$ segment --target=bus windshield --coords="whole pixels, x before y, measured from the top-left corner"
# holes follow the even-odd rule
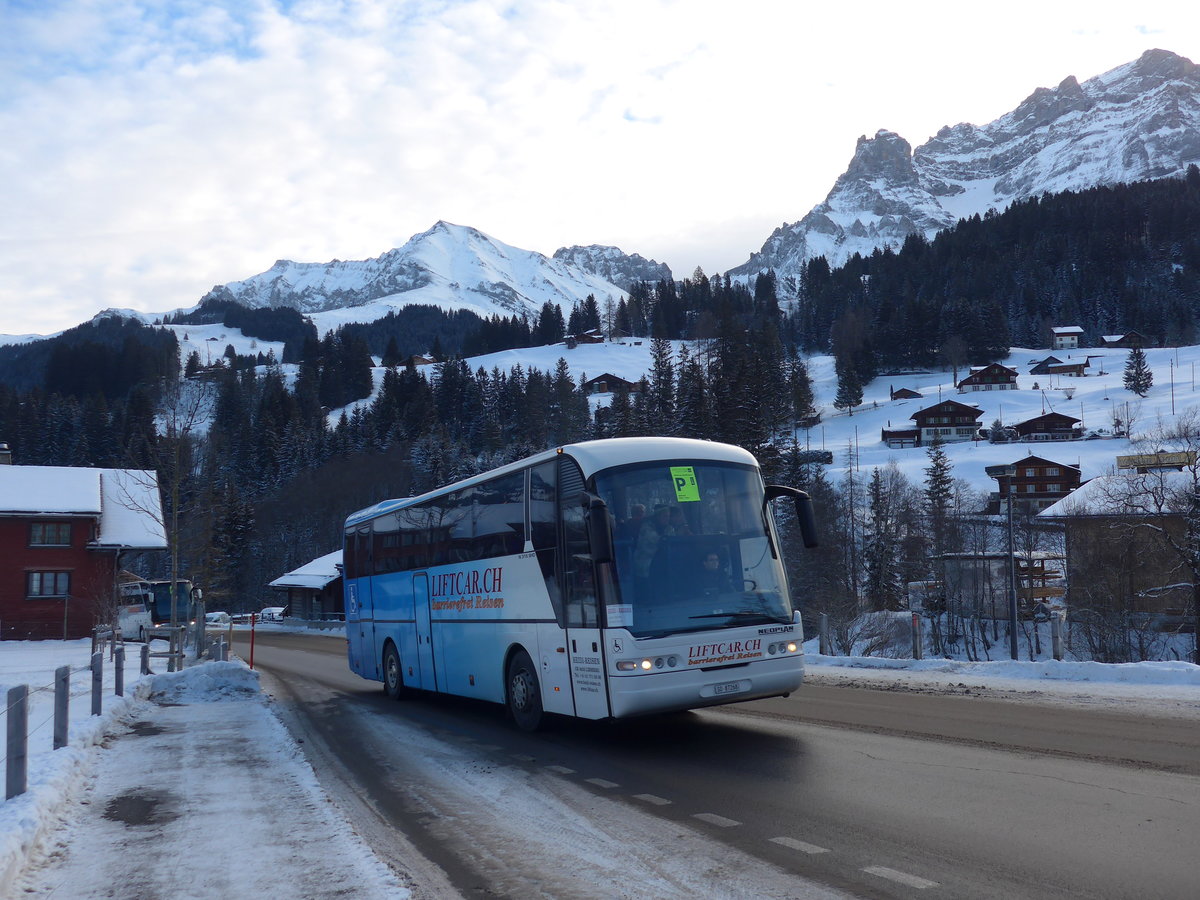
[[[627,628],[636,637],[656,637],[679,633],[755,624],[791,623],[793,614],[781,563],[773,554],[764,514],[764,491],[759,473],[752,467],[709,462],[666,461],[597,473],[594,486],[616,519],[614,532],[616,599],[608,601],[608,626]]]

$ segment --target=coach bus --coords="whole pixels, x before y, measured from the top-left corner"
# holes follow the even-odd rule
[[[794,502],[805,546],[817,545],[809,495],[793,488],[764,485],[755,457],[740,448],[706,441],[650,437],[597,440],[563,446],[416,497],[382,502],[346,518],[343,565],[349,668],[364,678],[380,681],[393,699],[412,689],[446,693],[505,703],[518,728],[537,730],[545,712],[591,719],[618,718],[787,695],[802,683],[802,622],[791,601],[769,502],[784,497]]]

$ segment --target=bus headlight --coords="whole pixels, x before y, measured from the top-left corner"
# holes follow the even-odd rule
[[[794,642],[789,642],[786,646],[787,652],[791,653],[795,653],[798,649],[798,645]]]
[[[644,658],[640,660],[620,660],[615,663],[615,667],[618,671],[627,672],[640,670],[646,673],[655,669],[673,668],[677,667],[679,661],[677,656],[672,655],[667,657]]]
[[[640,666],[643,670],[647,671],[651,669],[653,665],[652,661],[649,659],[643,659],[640,664]]]

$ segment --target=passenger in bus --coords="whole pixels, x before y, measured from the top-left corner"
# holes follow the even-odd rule
[[[622,522],[618,527],[617,539],[626,541],[630,544],[634,544],[638,538],[641,526],[646,522],[646,508],[644,504],[636,503],[630,507],[630,517]]]
[[[733,590],[732,581],[722,566],[720,556],[716,551],[709,551],[704,555],[697,580],[697,589],[701,595],[710,597],[729,592]]]
[[[677,506],[670,507],[669,520],[669,524],[674,535],[689,535],[692,533],[685,516],[681,508]]]
[[[663,539],[674,533],[670,524],[670,508],[665,505],[660,505],[655,508],[653,516],[646,520],[639,529],[636,549],[634,555],[634,563],[635,575],[641,579],[649,579],[652,567]]]

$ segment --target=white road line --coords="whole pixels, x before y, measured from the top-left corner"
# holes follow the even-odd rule
[[[633,795],[635,798],[654,805],[670,805],[672,801],[650,794],[639,794],[637,795]]]
[[[550,765],[545,767],[550,771],[558,774],[565,775],[575,774],[575,770],[561,765]]]
[[[939,886],[939,883],[882,866],[871,866],[861,870],[867,873],[918,889],[926,889]]]
[[[722,827],[730,827],[740,825],[740,822],[723,817],[719,815],[708,813],[695,814],[693,817],[712,824]]]
[[[768,840],[774,843],[808,854],[817,854],[830,852],[828,849],[788,837],[776,837]]]
[[[618,784],[599,778],[590,778],[586,780],[587,782],[602,788],[609,789],[615,788],[619,786]]]

